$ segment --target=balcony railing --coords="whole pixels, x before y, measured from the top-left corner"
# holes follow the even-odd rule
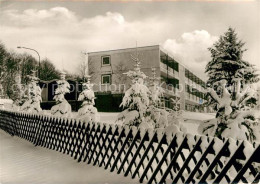
[[[174,70],[172,69],[174,68],[168,67],[168,72],[167,71],[167,65],[161,62],[160,65],[160,70],[166,74],[168,73],[168,75],[168,76],[176,78],[179,78],[179,72],[178,72]]]

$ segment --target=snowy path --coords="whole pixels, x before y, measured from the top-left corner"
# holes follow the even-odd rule
[[[85,183],[83,184],[97,183],[101,184],[102,183],[138,183],[137,179],[134,180],[129,177],[125,177],[121,174],[119,175],[115,172],[111,172],[102,168],[86,164],[87,163],[79,163],[75,160],[69,156],[55,151],[40,147],[35,147],[29,142],[17,137],[12,137],[4,132],[5,131],[0,130],[0,183],[2,184],[6,183],[25,184],[33,183],[32,184],[46,183],[51,184],[76,184]]]

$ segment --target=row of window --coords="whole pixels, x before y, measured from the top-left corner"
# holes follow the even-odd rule
[[[165,64],[169,67],[176,71],[179,71],[179,64],[175,61],[161,58],[161,62]]]
[[[174,88],[179,88],[179,80],[175,78],[168,78],[161,76],[161,80],[162,78],[161,82],[165,82],[168,86],[169,84],[173,85]]]
[[[187,93],[194,95],[197,97],[204,99],[206,99],[205,94],[201,92],[194,88],[193,88],[190,86],[186,84],[185,87]]]
[[[199,85],[203,87],[204,89],[206,87],[206,83],[199,78],[191,72],[189,70],[185,69],[185,77],[189,79]]]

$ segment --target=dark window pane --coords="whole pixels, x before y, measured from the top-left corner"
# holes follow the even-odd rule
[[[110,75],[105,75],[107,76],[102,76],[102,83],[105,84],[110,84]]]
[[[102,65],[110,65],[110,57],[103,57],[102,60]]]

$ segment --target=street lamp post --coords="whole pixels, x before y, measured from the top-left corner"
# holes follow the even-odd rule
[[[16,47],[19,49],[24,49],[31,50],[37,53],[39,60],[39,65],[38,74],[38,78],[40,78],[40,56],[37,50],[30,48],[19,46]]]

